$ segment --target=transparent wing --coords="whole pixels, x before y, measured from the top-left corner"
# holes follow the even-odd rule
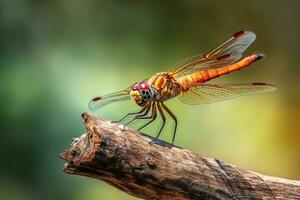
[[[181,101],[186,104],[192,104],[190,105],[200,104],[213,103],[231,99],[243,96],[261,93],[270,92],[276,90],[276,87],[272,85],[264,83],[252,83],[248,84],[203,84],[197,87],[189,89],[187,92],[184,92],[178,97],[180,101]]]
[[[174,72],[174,76],[180,76],[188,74],[200,69],[202,70],[205,68],[217,68],[232,64],[241,58],[242,54],[255,40],[256,36],[253,32],[247,31],[241,31],[236,33],[231,37],[216,48],[207,53],[203,55],[196,56],[189,59],[183,61],[177,65],[177,68]]]
[[[89,103],[88,105],[90,109],[91,110],[93,111],[98,109],[110,103],[116,102],[119,101],[130,100],[129,91],[129,89],[124,90],[106,95],[94,97]]]

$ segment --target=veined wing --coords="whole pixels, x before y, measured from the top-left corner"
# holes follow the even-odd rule
[[[224,66],[229,65],[235,62],[241,58],[242,54],[255,40],[256,36],[253,32],[247,31],[241,31],[236,33],[231,37],[216,48],[207,53],[203,55],[196,56],[189,59],[183,61],[177,65],[178,68],[174,72],[174,76],[176,77],[192,73],[196,70],[207,68],[219,68]]]
[[[90,109],[91,110],[93,111],[98,109],[108,104],[119,101],[130,100],[129,91],[129,89],[125,89],[127,90],[124,90],[117,92],[101,96],[94,97],[89,103],[88,105]]]
[[[200,104],[213,103],[231,99],[243,96],[261,93],[270,92],[278,89],[274,86],[269,84],[263,83],[251,83],[249,84],[203,84],[199,86],[194,88],[190,88],[187,92],[184,92],[177,98],[184,103],[193,105]]]

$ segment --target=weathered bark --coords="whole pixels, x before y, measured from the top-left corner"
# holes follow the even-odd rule
[[[78,138],[74,139],[70,146],[70,149],[62,153],[61,157],[68,162],[64,165],[64,172],[71,174],[87,176],[101,180],[125,192],[137,197],[145,199],[170,199],[174,200],[195,199],[300,199],[300,181],[295,181],[272,177],[245,170],[239,169],[234,166],[212,158],[208,158],[192,153],[191,151],[175,147],[170,148],[168,144],[162,141],[151,142],[152,138],[134,131],[125,130],[119,125],[108,122],[95,117],[89,114],[85,113],[83,117],[87,133]]]

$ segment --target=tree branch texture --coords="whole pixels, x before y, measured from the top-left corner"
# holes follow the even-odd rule
[[[61,153],[60,157],[67,162],[64,167],[64,172],[71,174],[85,176],[101,180],[127,193],[139,198],[152,200],[155,199],[165,200],[170,199],[175,200],[198,199],[278,199],[300,199],[300,181],[295,181],[263,175],[246,170],[240,169],[230,164],[225,163],[219,160],[205,157],[195,154],[188,150],[177,147],[170,148],[168,144],[159,140],[152,142],[153,138],[134,131],[125,129],[119,125],[105,121],[87,113],[82,115],[87,132],[80,137],[73,139],[69,149]]]

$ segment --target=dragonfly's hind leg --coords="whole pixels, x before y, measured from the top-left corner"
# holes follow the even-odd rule
[[[128,116],[141,114],[142,113],[147,109],[148,105],[147,103],[147,105],[143,107],[140,111],[136,112],[128,113],[123,117],[121,119],[116,121],[112,121],[112,123],[118,123],[122,121],[128,117]]]
[[[164,110],[166,110],[167,113],[168,111],[168,113],[173,119],[175,123],[174,131],[173,134],[172,141],[171,145],[173,145],[175,139],[177,128],[177,118],[173,112],[162,102],[161,101],[161,105]]]
[[[166,118],[162,108],[160,104],[162,102],[158,102],[157,105],[157,107],[162,118],[163,123],[156,137],[156,141],[158,139],[164,127],[166,122]]]

